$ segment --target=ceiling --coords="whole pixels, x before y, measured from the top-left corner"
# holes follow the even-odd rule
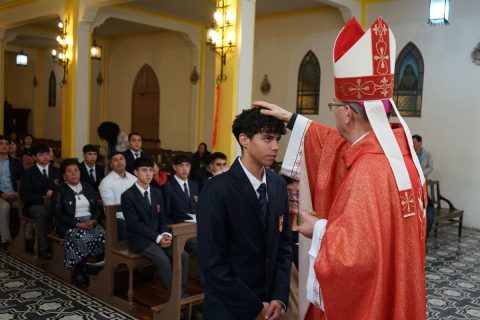
[[[215,0],[135,0],[123,5],[124,8],[134,10],[138,12],[150,12],[154,14],[170,16],[201,24],[210,25],[215,7]],[[256,0],[256,16],[262,16],[323,7],[327,6],[319,0]],[[115,37],[156,32],[160,29],[151,26],[113,18],[105,20],[105,23],[95,29],[96,37]],[[21,34],[17,38],[9,43],[18,46],[37,47],[41,48],[55,46],[55,39],[43,35],[35,36],[31,34],[39,32],[18,32]],[[22,30],[40,30],[40,34],[50,32],[57,32],[58,18],[51,18],[40,22],[36,22],[16,29]],[[0,0],[0,4],[11,2]]]
[[[136,0],[127,5],[136,8],[183,18],[197,22],[207,24],[211,21],[215,8],[215,0]],[[326,6],[319,0],[256,0],[256,15],[258,16],[289,12],[294,11],[319,7]]]

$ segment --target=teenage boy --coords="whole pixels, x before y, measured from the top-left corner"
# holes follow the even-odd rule
[[[35,219],[38,233],[39,251],[40,258],[47,259],[53,257],[48,244],[48,232],[51,227],[51,212],[50,207],[45,206],[44,199],[51,197],[54,189],[60,182],[61,176],[59,169],[55,168],[50,162],[50,151],[48,147],[44,145],[36,145],[31,148],[31,154],[35,161],[35,165],[26,171],[22,178],[20,188],[20,197],[24,204],[23,212],[28,216]]]
[[[132,251],[141,253],[156,265],[163,283],[169,292],[171,292],[172,284],[172,267],[171,263],[173,251],[172,248],[172,236],[167,226],[165,215],[165,208],[162,193],[160,189],[150,187],[150,183],[153,177],[153,160],[146,158],[139,158],[134,161],[133,167],[137,182],[124,192],[121,197],[121,207],[126,220],[128,245]],[[182,278],[183,292],[186,293],[186,288],[188,272],[188,255],[184,252],[182,255]]]
[[[98,187],[101,181],[105,175],[105,170],[104,166],[97,164],[98,151],[96,147],[90,144],[84,146],[82,150],[83,154],[84,161],[80,165],[81,181],[88,183],[93,186],[95,191],[98,192]]]
[[[126,160],[126,171],[133,174],[133,162],[137,159],[145,156],[142,150],[142,140],[141,135],[135,132],[131,132],[128,136],[128,143],[129,149],[123,152]]]
[[[196,219],[196,215],[198,207],[199,192],[197,183],[188,178],[191,170],[191,158],[183,153],[174,157],[173,162],[173,167],[175,174],[167,183],[164,187],[164,192],[168,217],[172,223],[179,223],[187,220]]]
[[[282,122],[271,117],[261,115],[259,109],[255,108],[241,112],[234,121],[232,130],[242,150],[242,156],[236,159],[229,171],[213,178],[205,185],[200,200],[197,220],[198,228],[198,252],[200,268],[205,279],[204,284],[205,297],[203,307],[204,316],[208,319],[279,319],[288,302],[291,264],[291,237],[288,202],[286,185],[282,178],[265,168],[271,166],[277,155],[280,137],[286,132]]]

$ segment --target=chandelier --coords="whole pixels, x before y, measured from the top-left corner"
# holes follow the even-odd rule
[[[58,63],[63,69],[63,76],[62,83],[66,83],[66,76],[68,73],[69,66],[72,60],[72,54],[73,38],[69,35],[68,30],[69,20],[67,16],[63,22],[61,21],[58,22],[58,27],[60,34],[56,36],[57,45],[57,49],[52,49],[51,53],[54,63]]]
[[[221,62],[220,67],[220,73],[217,77],[217,83],[226,80],[226,75],[223,74],[223,67],[226,63],[226,57],[228,52],[232,50],[235,46],[235,11],[228,2],[228,0],[216,0],[216,10],[213,16],[213,21],[211,26],[208,31],[207,40],[207,44],[210,48],[219,57]]]

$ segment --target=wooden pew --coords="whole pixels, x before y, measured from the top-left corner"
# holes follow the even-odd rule
[[[66,282],[70,283],[72,279],[72,272],[73,268],[71,269],[64,267],[64,239],[60,238],[57,234],[53,232],[48,235],[48,237],[51,241],[52,247],[52,251],[53,255],[47,267],[47,271],[52,274]]]
[[[120,241],[118,239],[116,213],[121,211],[121,205],[112,205],[110,206],[104,206],[105,210],[105,262],[104,269],[96,276],[90,276],[90,285],[88,289],[89,293],[115,306],[120,309],[133,314],[135,311],[135,306],[133,300],[134,294],[133,277],[135,269],[153,265],[153,263],[141,254],[134,253],[128,249],[128,245],[126,240]],[[114,279],[115,269],[121,265],[126,265],[129,272],[128,301],[114,295]]]
[[[68,283],[71,283],[72,279],[72,273],[73,269],[71,269],[64,267],[64,240],[57,235],[55,231],[49,233],[48,237],[51,243],[52,247],[52,258],[46,268],[47,272],[48,272]],[[51,198],[44,197],[44,205],[51,208]]]
[[[435,180],[427,180],[427,184],[429,196],[434,205],[435,211],[435,218],[432,227],[434,230],[434,235],[436,238],[438,229],[445,226],[453,224],[458,223],[459,227],[458,234],[461,238],[462,232],[464,210],[459,209],[455,208],[451,201],[441,195],[440,190],[440,186],[439,181]],[[442,207],[442,200],[448,204],[448,208]]]
[[[193,305],[202,303],[204,298],[204,293],[202,293],[182,298],[182,269],[181,256],[183,252],[186,241],[191,238],[196,236],[196,223],[185,222],[169,226],[173,237],[172,241],[173,245],[173,264],[172,291],[169,299],[166,303],[152,307],[153,315],[153,320],[160,320],[164,319],[173,320],[179,320],[182,307],[188,307],[188,312],[187,319],[190,319]]]
[[[23,211],[24,207],[24,202],[18,199],[18,211],[20,222],[18,235],[15,237],[13,245],[9,247],[9,254],[20,259],[21,260],[34,265],[39,265],[39,249],[37,232],[35,219],[25,216]],[[32,226],[34,239],[33,248],[33,254],[27,251],[27,240],[25,235],[26,227],[29,222]]]

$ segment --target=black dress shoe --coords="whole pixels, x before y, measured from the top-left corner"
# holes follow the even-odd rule
[[[76,286],[83,289],[88,287],[88,279],[87,277],[82,275],[83,276],[80,276],[76,277],[74,282]]]
[[[82,288],[87,288],[88,286],[88,278],[85,273],[83,264],[77,264],[74,270],[73,281],[77,287]]]
[[[48,260],[52,258],[53,255],[52,252],[48,251],[40,251],[39,253],[39,257],[42,259]]]

